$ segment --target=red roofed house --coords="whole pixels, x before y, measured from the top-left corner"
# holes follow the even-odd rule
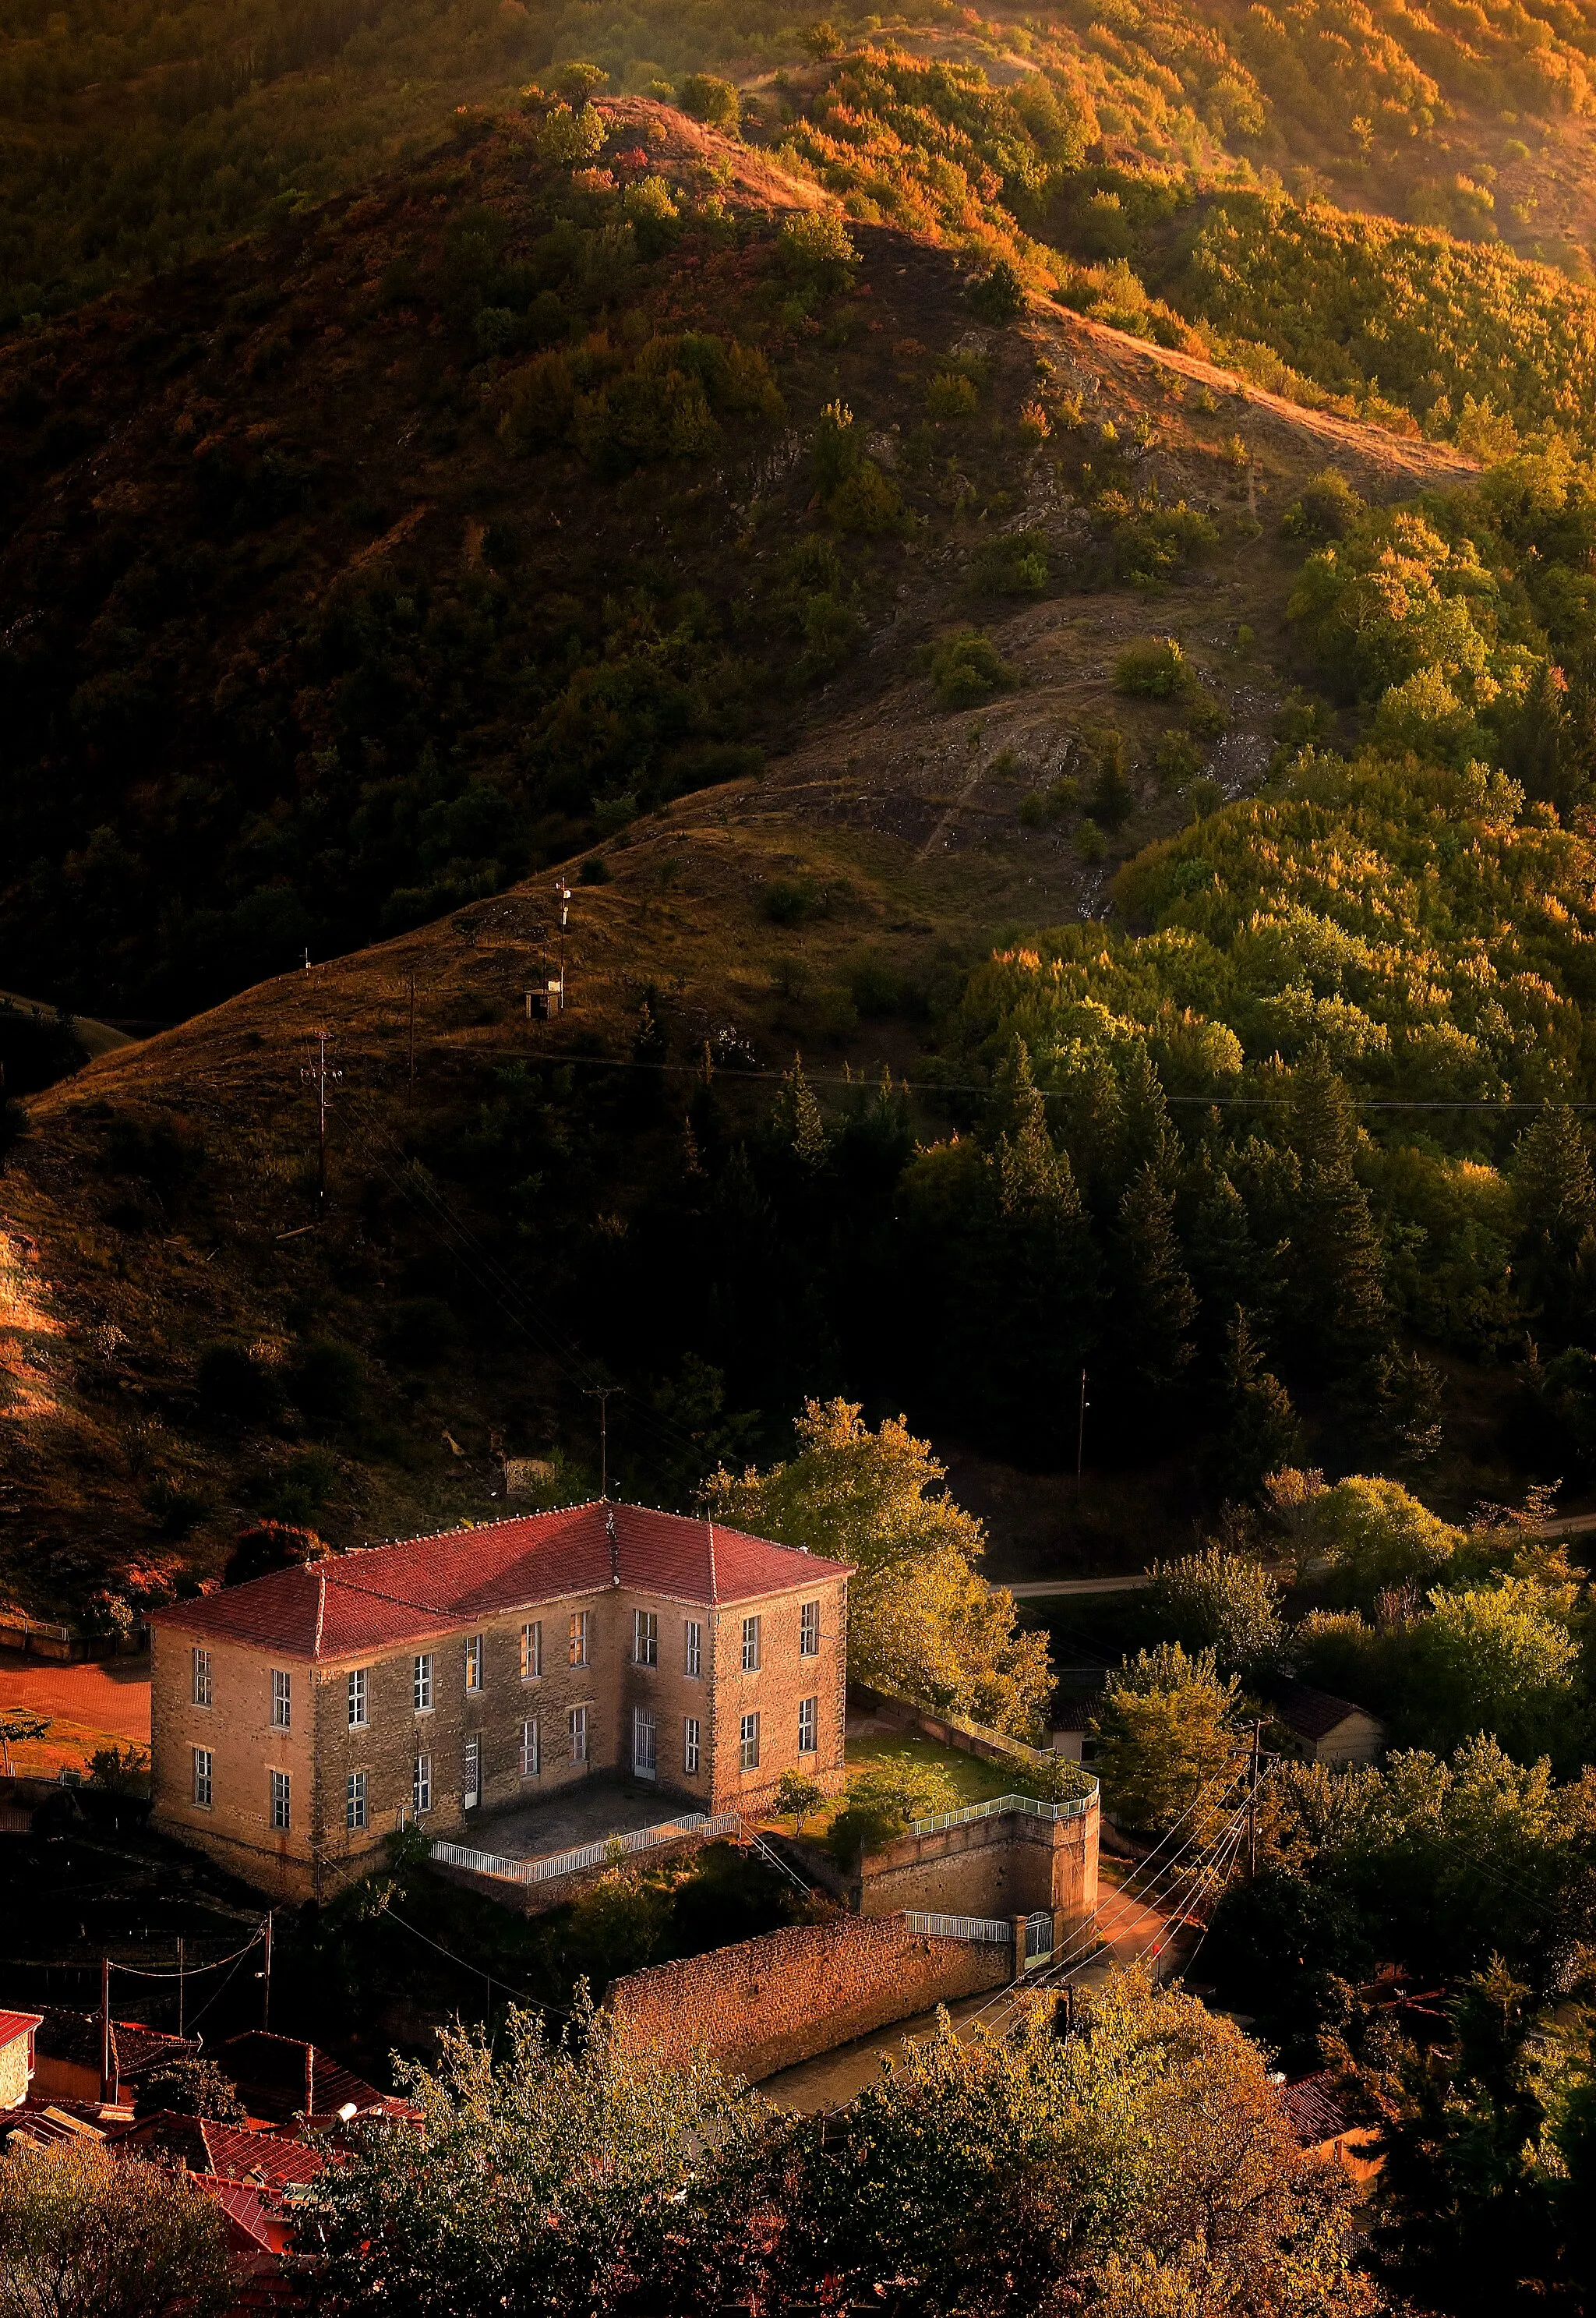
[[[36,2034],[43,2016],[14,2011],[0,2011],[0,2110],[18,2107],[26,2099],[34,2071]]]
[[[273,1895],[321,1898],[373,1865],[384,1836],[410,1819],[437,1835],[460,1835],[478,1811],[526,1802],[601,1772],[626,1774],[708,1813],[766,1804],[785,1771],[801,1769],[832,1789],[843,1779],[847,1567],[695,1519],[599,1501],[298,1565],[164,1610],[151,1622],[154,1821]]]

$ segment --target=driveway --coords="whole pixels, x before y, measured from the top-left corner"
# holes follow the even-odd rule
[[[21,1708],[145,1747],[149,1745],[151,1722],[149,1658],[148,1653],[105,1661],[70,1665],[51,1665],[7,1653],[0,1656],[0,1707]]]

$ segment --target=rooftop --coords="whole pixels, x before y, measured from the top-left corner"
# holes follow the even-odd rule
[[[174,1630],[267,1646],[285,1656],[335,1660],[396,1642],[446,1633],[481,1617],[620,1586],[694,1604],[714,1604],[793,1592],[848,1574],[849,1567],[702,1520],[600,1501],[335,1556],[310,1568],[296,1566],[167,1608],[152,1622]]]
[[[1296,1681],[1279,1683],[1274,1696],[1274,1707],[1278,1719],[1302,1737],[1314,1741],[1323,1740],[1351,1717],[1360,1717],[1375,1722],[1379,1721],[1366,1708]]]

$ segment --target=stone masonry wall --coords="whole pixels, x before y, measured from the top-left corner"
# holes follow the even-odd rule
[[[920,1836],[907,1835],[867,1857],[862,1864],[859,1907],[865,1916],[883,1917],[903,1908],[998,1918],[1047,1909],[1060,1930],[1085,1919],[1097,1907],[1099,1808],[1094,1800],[1082,1816],[1052,1821],[1022,1812],[1006,1812]]]
[[[643,1969],[612,1981],[604,2007],[623,2036],[681,2061],[700,2048],[728,2071],[754,2081],[941,2003],[1008,1984],[1014,1970],[1012,1945],[973,1943],[910,1933],[901,1913],[872,1919],[844,1916],[826,1924],[785,1928],[693,1958]]]

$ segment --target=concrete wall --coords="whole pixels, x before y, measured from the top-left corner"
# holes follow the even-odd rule
[[[435,1858],[429,1864],[432,1872],[502,1906],[532,1916],[549,1912],[569,1902],[613,1872],[609,1859],[561,1876],[525,1882],[507,1877],[480,1873]],[[617,1864],[631,1871],[645,1873],[659,1864],[682,1858],[704,1847],[706,1839],[700,1830],[686,1829],[680,1835],[629,1855]],[[714,1836],[707,1841],[726,1841],[725,1836]]]
[[[28,2095],[30,2084],[30,2057],[33,2042],[32,2032],[24,2032],[0,2049],[0,2110],[20,2107]]]
[[[844,1916],[826,1924],[784,1928],[701,1956],[638,1971],[612,1981],[604,2007],[621,2035],[680,2060],[701,2049],[728,2071],[753,2081],[943,2002],[1008,1984],[1013,1971],[1013,1946],[910,1934],[901,1913],[867,1919]]]
[[[1097,1906],[1099,1813],[1095,1799],[1081,1815],[1054,1820],[1015,1810],[972,1820],[921,1836],[907,1835],[862,1861],[858,1908],[865,1917],[883,1917],[902,1909],[993,1918],[1048,1910],[1059,1934],[1088,1918]]]

